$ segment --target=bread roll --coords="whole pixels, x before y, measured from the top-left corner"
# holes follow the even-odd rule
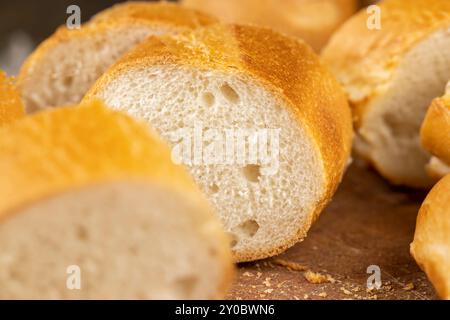
[[[435,176],[442,177],[446,174],[450,174],[450,90],[450,81],[447,86],[446,94],[442,97],[434,100],[429,108],[421,130],[422,145],[436,157],[433,157],[427,167],[430,173]]]
[[[181,162],[188,165],[190,172],[217,210],[227,231],[233,238],[235,259],[240,262],[265,258],[279,253],[305,237],[310,226],[330,199],[339,183],[349,159],[352,138],[351,115],[344,93],[336,81],[320,64],[318,58],[306,44],[273,31],[256,27],[231,25],[216,25],[173,37],[150,37],[122,59],[100,78],[85,97],[86,101],[95,98],[103,99],[110,107],[126,111],[137,118],[144,119],[172,144],[175,152],[183,155]],[[244,131],[249,135],[238,135]]]
[[[450,76],[450,0],[388,0],[380,3],[381,21],[381,30],[372,29],[375,15],[363,11],[352,18],[336,32],[323,52],[323,59],[346,88],[353,110],[357,134],[355,148],[358,153],[372,162],[381,174],[395,184],[417,187],[429,187],[434,181],[427,174],[425,168],[430,159],[430,154],[421,147],[419,133],[426,111],[432,99],[442,94],[442,90]]]
[[[19,84],[27,111],[34,112],[50,106],[61,106],[77,104],[97,78],[114,62],[130,49],[149,35],[172,34],[184,30],[214,23],[215,19],[198,12],[173,4],[165,3],[128,2],[116,6],[94,17],[93,21],[84,25],[79,29],[70,30],[65,26],[60,27],[54,34],[40,45],[24,64],[19,75]]]
[[[0,272],[0,299],[205,299],[221,296],[227,286],[232,269],[229,244],[222,231],[219,223],[204,199],[183,169],[172,164],[169,151],[160,141],[148,132],[147,126],[135,122],[127,116],[107,109],[97,103],[91,105],[47,111],[17,121],[13,124],[0,129]],[[77,290],[77,279],[79,275],[81,289]]]
[[[7,77],[7,76],[4,72],[0,70],[0,127],[17,119],[24,115],[24,108],[18,91],[13,80],[13,79]]]
[[[185,5],[214,15],[229,23],[249,23],[269,27],[284,33],[302,38],[308,43],[318,52],[326,43],[333,32],[349,17],[357,10],[357,0],[247,0],[182,0]]]
[[[418,216],[414,240],[411,245],[411,252],[418,264],[425,272],[437,291],[440,297],[444,299],[450,299],[450,175],[446,175],[432,190],[426,199],[421,208]]]

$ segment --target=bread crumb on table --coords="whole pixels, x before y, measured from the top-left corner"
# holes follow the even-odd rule
[[[333,283],[335,282],[335,279],[329,275],[325,275],[308,270],[303,274],[306,280],[311,283],[314,284]]]
[[[319,297],[326,298],[328,296],[326,292],[322,292],[318,294]]]
[[[406,291],[410,291],[414,289],[415,287],[413,283],[411,282],[407,284],[406,284],[403,289]]]
[[[309,269],[305,266],[301,264],[291,261],[280,259],[274,259],[272,260],[273,264],[280,266],[285,267],[292,271],[305,271]]]

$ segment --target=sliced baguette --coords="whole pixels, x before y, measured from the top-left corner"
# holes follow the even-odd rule
[[[450,175],[446,175],[432,190],[424,202],[418,215],[414,239],[411,245],[411,253],[421,268],[423,269],[434,286],[439,296],[444,299],[450,300]]]
[[[13,79],[8,77],[4,72],[0,70],[0,127],[24,116],[24,108],[20,96],[19,92],[15,84]]]
[[[363,11],[351,18],[332,38],[323,53],[323,59],[346,88],[353,109],[357,132],[355,148],[358,153],[372,162],[381,174],[395,184],[417,187],[430,187],[435,181],[427,175],[425,168],[430,159],[430,154],[421,147],[419,132],[428,107],[433,99],[441,94],[450,75],[450,0],[387,0],[380,3],[381,29],[369,29],[368,24],[374,17]]]
[[[86,96],[85,101],[95,98],[103,99],[110,107],[126,111],[137,118],[144,119],[172,144],[174,151],[181,142],[171,135],[181,129],[195,130],[200,123],[216,138],[227,130],[250,130],[268,129],[279,130],[279,140],[273,144],[268,139],[260,143],[272,160],[266,161],[261,157],[252,161],[240,161],[236,159],[249,159],[247,148],[240,154],[234,150],[227,154],[223,135],[200,154],[200,161],[190,158],[184,160],[196,181],[215,206],[225,228],[234,239],[234,252],[236,261],[246,261],[265,258],[279,253],[305,237],[308,230],[337,188],[349,159],[352,136],[351,115],[344,93],[336,81],[321,65],[318,58],[306,44],[268,29],[248,26],[218,25],[171,37],[151,37],[129,53],[100,78]],[[215,162],[206,161],[207,153],[216,154],[217,149],[227,156]],[[248,139],[235,138],[234,145],[250,143]],[[214,138],[204,138],[206,146]]]
[[[427,150],[434,156],[427,166],[430,174],[440,177],[450,173],[450,81],[447,86],[447,90],[444,96],[434,100],[429,108],[421,130],[421,139],[423,147]]]
[[[193,10],[181,7],[175,4],[165,3],[126,2],[109,9],[94,18],[92,22],[85,24],[79,29],[70,30],[65,26],[60,27],[53,35],[41,44],[23,65],[18,80],[26,108],[28,112],[35,112],[48,107],[72,105],[78,103],[97,78],[114,62],[130,49],[150,35],[173,34],[188,29],[215,23],[215,19]]]
[[[187,6],[209,13],[229,23],[249,23],[269,27],[284,33],[302,38],[318,52],[326,43],[333,32],[349,17],[357,10],[357,0],[288,0],[288,1],[270,0],[183,0],[182,3]]]
[[[0,284],[0,299],[208,299],[222,296],[229,282],[232,268],[229,244],[208,204],[183,169],[171,162],[169,149],[149,132],[146,125],[137,123],[127,116],[110,110],[97,103],[85,106],[46,111],[18,121],[0,130]],[[80,276],[80,291],[70,286],[78,282],[70,277]]]

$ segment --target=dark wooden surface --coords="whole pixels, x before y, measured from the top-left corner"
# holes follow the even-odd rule
[[[361,163],[355,163],[348,171],[341,186],[333,200],[310,231],[306,239],[275,259],[266,260],[240,265],[234,286],[227,297],[231,299],[433,299],[437,298],[431,285],[424,274],[417,266],[409,253],[409,245],[413,237],[417,212],[426,193],[422,192],[391,187],[374,172]],[[378,290],[367,291],[367,267],[371,265],[378,265],[381,270],[382,287]],[[316,284],[305,279],[305,271],[298,270],[300,265],[311,271],[324,276],[328,275],[335,281],[326,283]],[[298,264],[293,270],[280,265],[293,262]]]

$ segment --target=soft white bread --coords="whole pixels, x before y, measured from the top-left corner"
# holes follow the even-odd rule
[[[147,126],[136,122],[127,116],[108,109],[97,103],[90,105],[46,111],[17,121],[0,129],[0,299],[205,299],[222,296],[230,279],[232,266],[228,240],[225,236],[218,221],[205,200],[183,168],[176,166],[171,162],[169,149],[149,132]],[[77,285],[79,275],[81,290],[69,290]]]
[[[201,13],[173,4],[165,3],[127,2],[106,10],[94,17],[93,21],[84,25],[79,29],[70,30],[65,26],[60,27],[53,35],[41,44],[23,65],[18,80],[26,108],[28,112],[34,112],[49,107],[77,104],[95,81],[108,67],[125,53],[149,35],[172,34],[188,29],[215,23],[215,19]]]
[[[24,108],[20,96],[19,92],[15,84],[14,79],[8,77],[4,72],[0,70],[0,127],[13,121],[24,116]]]
[[[444,299],[450,299],[450,175],[446,175],[432,190],[424,202],[418,215],[414,240],[411,245],[411,253],[419,265],[425,272],[437,291],[440,297]],[[450,144],[447,145],[450,149]]]
[[[326,43],[333,32],[349,17],[357,10],[357,0],[244,0],[184,0],[181,2],[185,5],[214,15],[226,22],[233,23],[249,23],[269,27],[284,33],[302,38],[318,52]]]
[[[318,58],[305,43],[270,30],[251,26],[217,25],[203,28],[174,37],[151,37],[125,56],[97,81],[84,99],[101,98],[111,107],[125,111],[148,122],[177,149],[186,141],[173,134],[185,130],[195,130],[202,125],[205,130],[199,159],[194,155],[181,159],[189,168],[190,172],[216,208],[228,233],[234,238],[234,254],[237,261],[255,260],[275,255],[304,238],[310,226],[330,199],[339,183],[349,159],[352,137],[351,114],[344,94],[337,82],[321,65]],[[238,130],[247,130],[252,135],[266,129],[278,135],[268,136],[266,140],[247,136],[238,139]],[[266,149],[265,155],[249,161],[251,141],[256,140],[259,148]],[[191,146],[187,146],[183,152],[191,153]],[[228,139],[227,130],[231,132],[231,144]],[[207,160],[219,154],[218,159]],[[240,144],[246,147],[238,150]]]
[[[427,174],[425,168],[430,159],[430,154],[421,147],[419,132],[428,107],[434,98],[441,95],[450,74],[450,0],[387,0],[380,3],[381,23],[381,30],[368,28],[368,21],[372,17],[363,11],[350,19],[332,38],[323,53],[323,59],[346,88],[354,114],[357,134],[355,148],[358,153],[372,162],[379,172],[393,183],[416,187],[429,187],[434,181]]]
[[[446,94],[442,97],[435,99],[429,108],[421,129],[421,139],[423,147],[427,150],[434,156],[427,166],[428,172],[434,176],[441,177],[450,173],[450,81],[447,86]]]

